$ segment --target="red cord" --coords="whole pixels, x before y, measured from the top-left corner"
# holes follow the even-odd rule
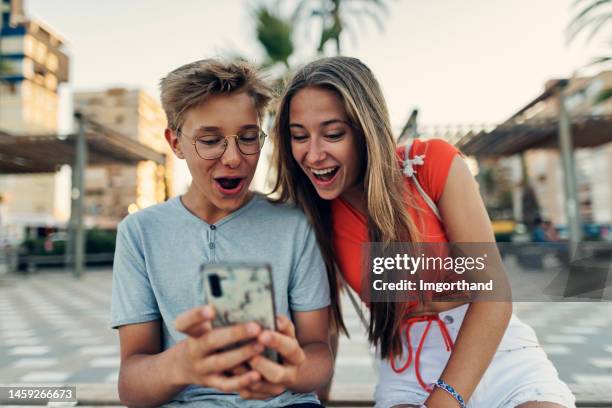
[[[440,331],[444,340],[447,351],[452,351],[454,345],[452,339],[444,322],[440,319],[438,315],[429,315],[425,316],[419,316],[408,318],[402,325],[400,331],[405,328],[406,340],[408,344],[408,358],[406,362],[402,367],[398,369],[395,364],[395,357],[392,352],[390,357],[392,369],[397,373],[402,373],[409,367],[412,361],[413,355],[412,343],[410,339],[410,329],[413,324],[419,322],[428,322],[423,333],[418,346],[415,357],[415,371],[417,379],[420,385],[425,391],[430,392],[432,391],[433,387],[427,385],[423,380],[420,373],[420,354],[431,325],[433,321],[437,322]]]

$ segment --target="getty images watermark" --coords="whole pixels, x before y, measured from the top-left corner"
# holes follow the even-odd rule
[[[474,258],[470,257],[434,256],[427,256],[423,253],[417,256],[411,256],[405,254],[397,254],[393,257],[373,257],[372,262],[372,274],[381,275],[388,271],[400,271],[414,276],[421,270],[433,270],[442,271],[446,274],[454,273],[458,275],[462,275],[467,272],[482,272],[486,267],[485,262],[488,254]],[[398,290],[403,291],[434,291],[440,293],[449,291],[466,290],[492,291],[494,282],[492,278],[485,282],[474,282],[464,279],[449,282],[439,281],[429,281],[425,279],[412,280],[402,279],[398,281],[386,282],[382,279],[373,279],[372,288],[377,291],[386,290],[394,291]]]
[[[364,245],[361,261],[361,297],[367,302],[414,301],[603,301],[612,300],[612,288],[607,287],[612,283],[612,244],[603,245],[589,244],[574,246],[564,243],[545,244],[533,243],[462,243],[458,244],[440,243],[371,243]]]

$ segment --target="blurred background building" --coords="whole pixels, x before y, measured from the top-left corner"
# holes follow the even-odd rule
[[[91,92],[77,92],[73,94],[73,106],[91,122],[167,155],[166,166],[143,160],[136,165],[113,164],[101,166],[89,166],[86,172],[85,223],[88,227],[114,229],[119,221],[129,213],[162,201],[172,194],[172,154],[164,139],[165,117],[159,103],[144,91],[115,88]],[[59,88],[69,80],[69,57],[65,48],[66,41],[51,28],[40,21],[29,19],[24,15],[22,1],[0,0],[2,15],[0,23],[0,58],[4,65],[0,73],[0,131],[7,137],[17,138],[30,136],[55,135],[60,138],[58,122],[60,101]],[[13,241],[19,241],[26,236],[34,237],[65,228],[70,215],[70,168],[62,165],[53,173],[0,175],[0,224],[1,234]]]
[[[612,87],[612,71],[604,70],[594,75],[550,80],[545,84],[543,93],[493,130],[467,134],[457,142],[467,153],[479,158],[479,179],[482,193],[492,219],[508,219],[531,226],[539,219],[550,221],[562,230],[566,230],[568,220],[566,204],[567,199],[558,137],[560,114],[560,98],[562,94],[572,136],[574,149],[572,159],[577,186],[576,203],[586,239],[609,239],[612,223],[612,98],[606,95]]]
[[[64,48],[64,40],[52,29],[40,21],[28,19],[24,16],[21,1],[11,0],[2,0],[2,16],[0,20],[0,53],[5,69],[0,79],[0,130],[20,138],[26,135],[56,134],[58,130],[58,116],[59,104],[58,87],[69,80],[69,59]],[[0,192],[3,202],[4,227],[10,229],[10,234],[18,234],[25,227],[59,226],[69,216],[59,208],[57,195],[60,190],[61,177],[56,174],[36,174],[34,175],[22,175],[0,176]]]
[[[586,223],[605,224],[612,224],[612,143],[606,143],[597,147],[577,149],[575,154],[579,204],[581,220]],[[525,152],[528,175],[532,182],[544,218],[550,219],[553,223],[563,225],[567,223],[564,205],[564,197],[559,150],[550,150],[536,149]],[[603,89],[612,88],[612,71],[604,71],[592,77],[571,78],[566,89],[566,107],[571,117],[592,117],[612,116],[612,99],[600,102],[597,97]],[[558,101],[554,98],[548,98],[535,105],[526,119],[533,120],[547,120],[558,116]],[[554,81],[549,81],[546,85],[546,89],[553,85]]]
[[[89,167],[86,174],[86,218],[90,223],[102,227],[113,228],[126,214],[162,201],[173,194],[172,187],[172,171],[167,171],[163,166],[147,160],[135,166],[115,164],[103,166]],[[160,152],[166,153],[166,167],[171,170],[173,166],[173,155],[164,137],[164,130],[166,126],[166,118],[160,104],[144,91],[115,88],[103,91],[85,92],[74,92],[74,108],[90,120],[135,140]]]

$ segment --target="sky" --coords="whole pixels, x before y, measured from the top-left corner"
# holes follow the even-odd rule
[[[479,125],[497,123],[508,117],[541,93],[548,79],[589,72],[584,66],[595,57],[605,53],[603,38],[599,37],[587,45],[581,38],[567,46],[565,29],[575,11],[571,9],[572,0],[387,0],[388,12],[381,32],[374,23],[355,21],[353,35],[344,39],[344,54],[360,58],[370,67],[380,82],[387,101],[394,129],[400,130],[413,108],[419,108],[419,127]],[[62,91],[64,123],[69,123],[70,93],[75,90],[92,90],[118,86],[143,89],[158,98],[158,80],[172,69],[197,59],[238,53],[261,63],[263,52],[255,39],[252,6],[258,3],[238,0],[209,1],[203,0],[24,0],[27,15],[41,19],[66,38],[71,59],[71,81]],[[313,44],[316,30],[301,27],[296,40],[302,51],[292,63],[302,63],[315,56]],[[281,4],[288,7],[296,1],[288,0]]]

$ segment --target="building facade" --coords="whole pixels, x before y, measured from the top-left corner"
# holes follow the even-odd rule
[[[578,202],[582,222],[596,224],[612,224],[612,142],[597,147],[575,149],[574,154],[578,194]],[[565,196],[561,161],[558,149],[536,149],[525,152],[528,175],[533,184],[542,212],[542,216],[556,224],[567,225],[565,210]],[[591,77],[571,78],[565,91],[565,106],[571,118],[590,116],[612,115],[612,99],[603,102],[597,101],[602,90],[612,88],[612,71],[604,71]],[[526,119],[545,119],[558,117],[559,103],[555,98],[549,98],[533,106],[526,114]],[[548,81],[546,88],[552,85],[554,81]]]
[[[142,90],[130,90],[122,88],[115,88],[102,91],[75,92],[73,107],[89,119],[123,135],[165,154],[167,158],[165,167],[149,161],[140,163],[136,166],[123,165],[89,166],[86,175],[86,218],[100,226],[113,227],[128,213],[163,201],[174,193],[172,189],[172,177],[174,162],[174,157],[164,137],[164,130],[166,126],[166,118],[159,102]]]
[[[14,137],[24,137],[30,135],[58,135],[58,123],[60,99],[59,88],[68,81],[69,58],[66,53],[64,39],[42,22],[25,18],[20,0],[0,0],[0,130]],[[85,223],[87,227],[113,228],[129,212],[160,202],[173,193],[172,186],[173,155],[167,154],[168,160],[164,166],[148,161],[133,165],[89,166],[86,171],[86,206]],[[65,165],[54,173],[14,175],[0,175],[0,237],[10,235],[13,242],[24,238],[23,231],[50,228],[65,228],[69,219],[70,169]],[[110,89],[96,92],[81,92],[74,95],[74,107],[90,119],[116,132],[163,153],[171,153],[164,139],[165,117],[158,101],[141,90]]]
[[[57,134],[58,129],[59,87],[68,81],[69,59],[65,52],[64,39],[42,22],[25,18],[20,0],[0,0],[0,59],[1,63],[0,80],[0,129],[17,137],[27,135]],[[37,174],[35,175],[22,175],[0,176],[0,195],[2,196],[3,228],[13,228],[18,232],[23,225],[37,226],[55,225],[68,216],[59,209],[57,192],[61,190],[58,186],[61,182],[61,177],[56,174]]]

